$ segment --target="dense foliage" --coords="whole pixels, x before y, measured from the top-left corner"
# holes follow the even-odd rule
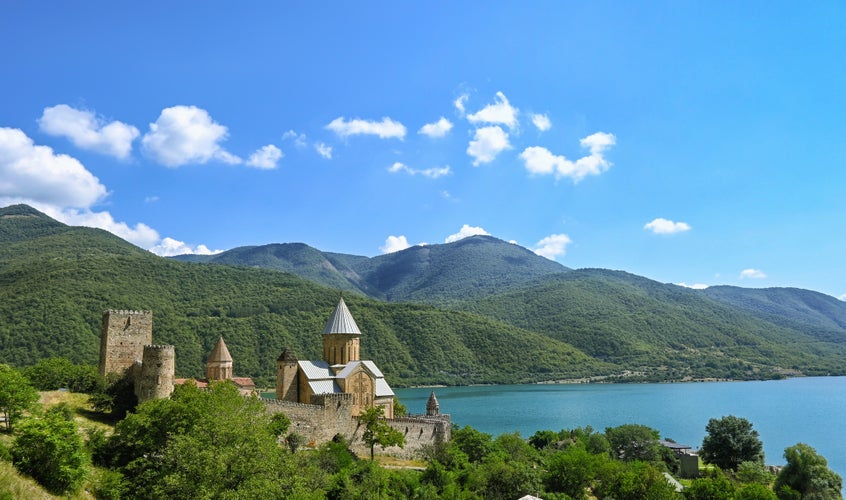
[[[763,447],[758,432],[754,430],[752,424],[745,418],[730,415],[717,419],[711,418],[706,426],[706,434],[700,452],[701,457],[707,462],[718,466],[723,469],[736,471],[740,465],[746,462],[764,462]]]
[[[0,413],[2,413],[5,426],[7,431],[12,431],[14,424],[23,413],[28,410],[38,401],[39,397],[38,393],[31,385],[24,375],[14,368],[4,364],[0,364]]]

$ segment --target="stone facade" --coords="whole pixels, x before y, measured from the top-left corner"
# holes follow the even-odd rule
[[[135,393],[139,402],[154,399],[160,399],[169,397],[174,389],[175,357],[175,348],[171,345],[146,345],[143,349],[143,358],[140,369],[140,375],[136,378]]]

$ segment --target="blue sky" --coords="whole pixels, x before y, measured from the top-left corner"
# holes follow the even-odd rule
[[[364,2],[142,2],[6,2],[0,20],[0,205],[26,202],[69,224],[102,227],[159,254],[218,251],[238,246],[301,241],[322,250],[372,256],[408,245],[441,243],[474,233],[489,234],[524,246],[567,266],[620,269],[664,282],[689,285],[795,286],[846,298],[846,147],[846,5],[842,2]]]

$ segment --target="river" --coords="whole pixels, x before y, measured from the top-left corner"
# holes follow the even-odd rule
[[[495,435],[517,431],[524,437],[530,437],[537,430],[558,430],[589,426],[599,431],[623,424],[643,424],[660,431],[662,437],[699,449],[706,433],[705,427],[709,419],[730,415],[746,418],[760,435],[767,464],[784,464],[783,449],[800,442],[809,444],[828,460],[831,469],[846,479],[846,377],[810,377],[770,381],[645,384],[541,384],[434,388],[442,412],[450,414],[453,423],[462,426],[468,425],[478,430]],[[431,389],[427,388],[396,389],[397,396],[410,413],[423,413]]]

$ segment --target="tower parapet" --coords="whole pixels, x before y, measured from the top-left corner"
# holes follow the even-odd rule
[[[143,349],[143,355],[140,374],[135,381],[135,393],[140,403],[152,399],[168,398],[172,394],[174,387],[175,359],[175,348],[171,345],[145,345]]]

